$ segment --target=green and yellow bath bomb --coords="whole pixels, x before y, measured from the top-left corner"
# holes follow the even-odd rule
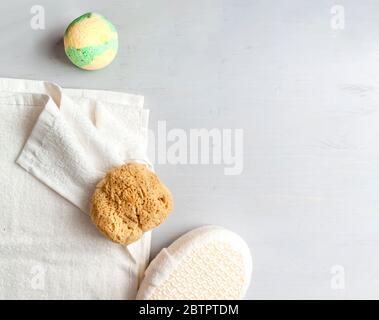
[[[118,47],[118,34],[116,29],[113,24],[104,17],[96,13],[87,13],[72,21],[65,31],[64,38],[64,46],[66,54],[73,64],[83,69],[90,70],[95,70],[103,68],[112,62],[117,53]]]

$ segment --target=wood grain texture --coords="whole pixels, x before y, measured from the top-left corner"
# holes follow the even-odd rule
[[[30,9],[34,1],[0,1],[1,76],[50,80],[65,86],[120,90],[144,95],[147,108],[151,109],[150,128],[155,129],[159,120],[166,120],[168,129],[215,128],[240,128],[244,130],[244,172],[238,176],[225,176],[221,165],[157,165],[156,170],[172,190],[175,201],[174,214],[153,234],[153,255],[184,232],[204,224],[220,224],[238,232],[248,243],[254,256],[254,276],[247,298],[379,298],[379,141],[379,35],[379,2],[374,0],[342,0],[337,2],[345,8],[345,30],[333,30],[330,24],[333,1],[290,0],[286,1],[262,0],[177,0],[39,1],[46,13],[46,29],[37,31],[30,28]],[[66,26],[73,18],[87,11],[97,11],[105,15],[117,26],[120,36],[119,55],[110,67],[98,72],[84,72],[71,66],[64,56],[61,39]],[[331,267],[339,264],[345,269],[345,290],[331,289]]]

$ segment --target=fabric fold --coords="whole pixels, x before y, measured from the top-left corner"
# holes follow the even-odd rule
[[[0,78],[0,184],[0,195],[2,207],[0,241],[1,266],[0,271],[0,299],[134,299],[141,279],[149,259],[150,247],[150,233],[146,233],[140,240],[127,247],[113,243],[101,235],[84,212],[88,213],[88,203],[97,178],[104,174],[109,167],[135,157],[144,162],[148,113],[143,107],[143,97],[119,92],[99,90],[71,89],[62,88],[53,83],[32,80]]]
[[[8,81],[1,79],[0,84],[10,91],[15,90],[19,92],[42,94],[47,96],[47,102],[23,148],[16,162],[27,171],[88,215],[89,214],[91,198],[96,185],[109,170],[130,161],[136,161],[150,164],[146,156],[147,138],[148,110],[143,109],[143,99],[137,96],[111,94],[111,102],[107,103],[107,91],[96,92],[92,90],[84,91],[76,97],[74,90],[70,89],[73,94],[73,98],[64,93],[62,88],[54,83],[27,81],[16,87],[12,86],[13,80]],[[147,263],[150,245],[150,233],[146,233],[142,239],[128,246],[127,250],[135,261],[143,260]],[[84,103],[79,104],[75,103],[75,99],[85,99]],[[122,105],[123,97],[127,102]]]

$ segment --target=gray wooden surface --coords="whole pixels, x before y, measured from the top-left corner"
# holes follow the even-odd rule
[[[379,298],[379,103],[379,2],[375,0],[350,1],[304,0],[275,1],[271,0],[177,0],[37,1],[45,9],[46,25],[45,30],[33,30],[30,25],[32,1],[0,1],[0,76],[50,80],[67,87],[120,90],[144,95],[147,108],[151,109],[150,127],[155,130],[159,121],[166,121],[168,130],[178,128],[189,132],[190,128],[244,129],[244,169],[241,175],[224,175],[224,165],[186,165],[158,164],[156,170],[174,192],[175,210],[167,222],[153,234],[153,255],[184,232],[204,224],[220,224],[237,232],[248,242],[254,257],[253,282],[246,298]],[[110,67],[98,72],[84,72],[69,64],[63,53],[61,38],[67,24],[75,17],[88,11],[97,11],[112,20],[119,30],[120,46],[118,57]],[[345,15],[344,28],[334,20],[341,9],[341,4]]]

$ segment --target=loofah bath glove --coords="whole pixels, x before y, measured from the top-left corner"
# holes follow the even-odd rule
[[[250,251],[244,240],[236,234],[222,227],[216,226],[204,226],[191,231],[181,237],[168,247],[162,250],[150,264],[146,270],[145,275],[137,295],[137,299],[150,300],[195,300],[242,299],[247,291],[250,281],[252,270],[252,259]]]

